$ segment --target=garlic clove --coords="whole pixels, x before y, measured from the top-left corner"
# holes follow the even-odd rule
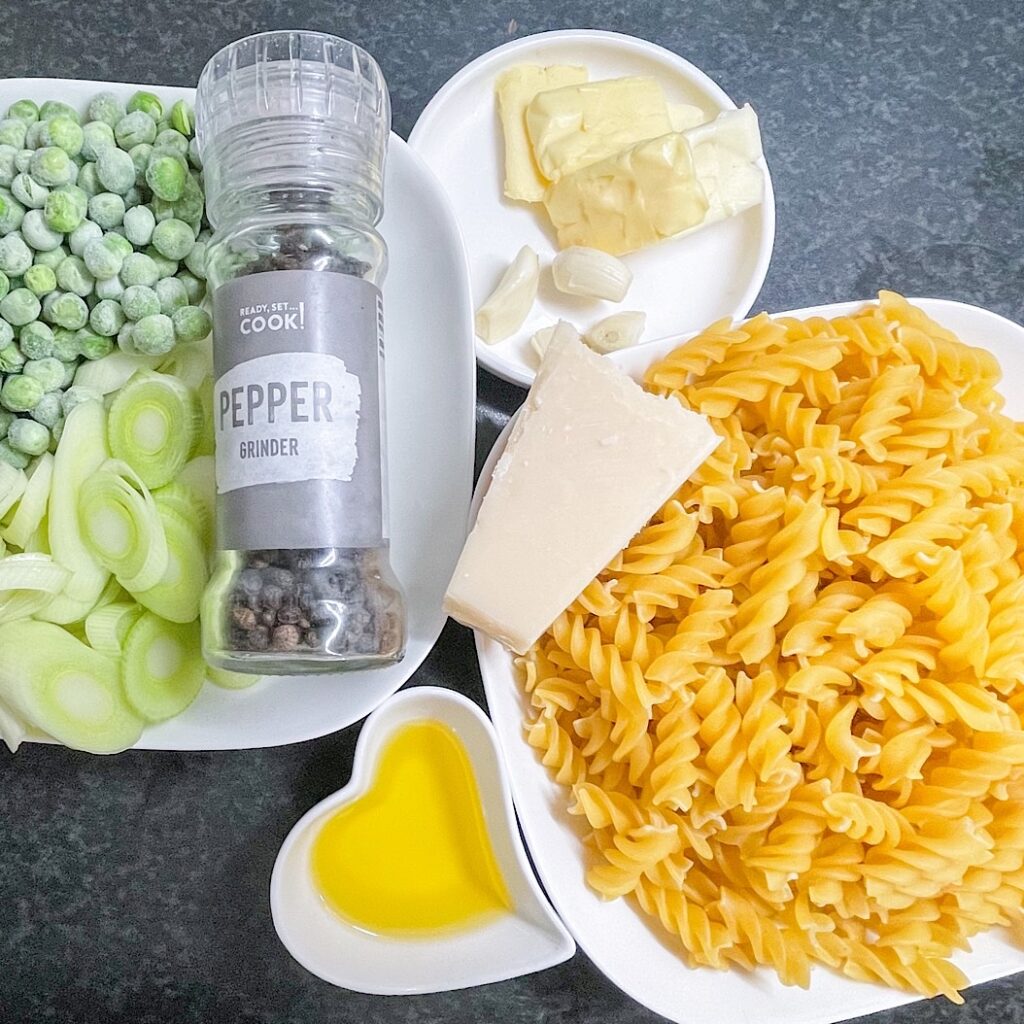
[[[623,300],[632,282],[632,273],[621,260],[598,249],[580,246],[572,246],[555,255],[552,265],[552,276],[556,288],[564,293],[603,299],[616,302]]]
[[[503,340],[517,331],[525,321],[536,298],[540,269],[537,254],[528,246],[523,246],[503,275],[497,286],[476,313],[475,326],[477,335],[487,343],[493,344]]]
[[[585,343],[595,351],[604,354],[632,346],[637,344],[646,326],[646,314],[638,311],[629,311],[614,314],[598,322],[589,329],[584,336]]]

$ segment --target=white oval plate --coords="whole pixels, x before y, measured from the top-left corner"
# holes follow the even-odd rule
[[[737,106],[715,82],[682,57],[648,41],[612,32],[568,29],[524,37],[490,51],[464,67],[435,94],[415,125],[408,141],[426,160],[448,191],[462,229],[470,262],[474,308],[483,302],[522,245],[533,246],[546,266],[556,251],[553,232],[542,207],[510,201],[503,196],[504,146],[494,98],[494,80],[502,70],[517,63],[578,64],[587,67],[592,80],[629,75],[654,76],[663,86],[670,102],[698,105],[710,116]],[[476,339],[477,360],[489,371],[515,384],[530,386],[538,363],[528,341],[533,332],[562,318],[583,329],[615,311],[637,309],[647,312],[646,339],[694,331],[722,316],[741,318],[749,312],[766,275],[774,239],[775,213],[770,174],[764,165],[765,195],[762,205],[689,236],[633,253],[624,258],[635,278],[623,304],[567,296],[554,289],[548,269],[543,271],[537,303],[519,333],[493,346]]]
[[[852,981],[823,967],[814,968],[809,991],[781,985],[773,972],[763,968],[751,973],[688,968],[646,917],[625,900],[603,901],[585,884],[580,820],[567,814],[567,791],[555,782],[522,736],[528,705],[514,672],[512,657],[499,643],[477,633],[477,650],[489,709],[510,774],[515,805],[531,857],[551,902],[581,947],[603,973],[632,998],[678,1024],[719,1024],[723,1021],[756,1021],[760,1024],[828,1024],[915,1001],[917,997],[873,984]],[[966,342],[992,351],[1001,361],[1005,381],[1024,382],[1024,328],[986,310],[946,299],[911,299]],[[1024,970],[1024,953],[998,932],[987,932],[972,939],[973,952],[952,957],[974,985]],[[614,355],[615,361],[636,378],[685,339],[681,338]],[[480,476],[471,516],[473,520],[494,467],[507,439],[508,427],[495,444]],[[836,317],[862,308],[864,300],[790,311],[779,315]],[[1006,413],[1024,419],[1024,393],[1019,389],[1005,389]]]
[[[269,677],[247,691],[227,691],[207,684],[195,703],[181,716],[146,730],[137,747],[145,749],[233,749],[274,746],[320,737],[361,719],[395,691],[414,673],[434,644],[446,620],[440,604],[465,537],[467,507],[472,487],[475,427],[475,373],[472,343],[472,310],[463,244],[448,199],[430,170],[399,136],[391,133],[381,230],[390,247],[390,268],[384,287],[390,508],[393,565],[407,595],[409,635],[404,661],[381,670],[303,677]],[[60,98],[82,107],[98,91],[109,89],[126,99],[139,88],[152,89],[164,100],[194,99],[194,90],[160,86],[53,79],[8,79],[0,81],[0,112],[18,98]]]
[[[271,878],[270,899],[274,923],[282,942],[297,961],[322,979],[350,990],[379,995],[403,995],[454,990],[516,977],[551,967],[572,957],[576,944],[544,898],[531,869],[517,828],[506,771],[490,721],[473,702],[453,691],[432,687],[416,687],[386,701],[364,724],[358,740],[351,779],[345,787],[319,803],[296,823],[280,849]],[[449,725],[463,743],[473,769],[492,848],[515,908],[474,928],[433,937],[384,938],[347,924],[326,905],[315,887],[308,862],[319,823],[343,806],[357,801],[373,783],[382,749],[399,727],[425,718]]]

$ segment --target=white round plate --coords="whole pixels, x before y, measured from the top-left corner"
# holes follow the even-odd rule
[[[338,730],[364,717],[401,686],[422,663],[446,621],[440,605],[465,537],[467,508],[472,486],[475,427],[475,372],[472,343],[472,310],[465,256],[457,224],[444,191],[426,165],[398,135],[391,135],[384,197],[385,213],[380,229],[390,248],[390,269],[384,286],[387,430],[392,558],[407,597],[409,634],[406,655],[400,664],[379,670],[301,677],[269,677],[246,691],[229,691],[207,684],[194,704],[181,716],[146,730],[137,747],[145,749],[234,749],[272,746],[311,739]],[[41,102],[54,96],[83,107],[96,92],[108,89],[127,99],[140,85],[52,79],[8,79],[0,81],[0,111],[22,96]],[[194,90],[146,85],[164,99],[194,101]]]
[[[843,977],[823,967],[813,968],[809,990],[783,986],[772,972],[763,968],[751,973],[686,967],[667,937],[627,900],[602,901],[584,882],[583,828],[565,809],[570,801],[566,789],[555,782],[524,738],[523,725],[529,706],[514,672],[512,657],[499,643],[477,633],[477,649],[488,706],[509,772],[516,811],[534,864],[552,904],[581,947],[603,973],[632,998],[677,1024],[719,1024],[723,1021],[756,1021],[760,1024],[829,1024],[915,1001],[916,996]],[[968,344],[986,348],[999,358],[1006,383],[1024,381],[1024,328],[984,309],[948,300],[911,299]],[[972,938],[972,952],[955,954],[953,959],[974,985],[1024,970],[1024,953],[997,930]],[[636,378],[685,339],[681,338],[614,355],[615,361]],[[508,435],[508,428],[496,442],[480,476],[471,514],[473,520]],[[855,311],[866,303],[857,301],[791,311],[779,315],[836,317]],[[1003,387],[1007,414],[1024,420],[1024,394],[1013,387]]]
[[[682,57],[643,39],[605,31],[566,30],[523,37],[486,53],[463,68],[436,93],[416,123],[408,141],[426,160],[448,191],[464,237],[469,258],[474,309],[484,301],[522,245],[531,245],[546,266],[556,252],[554,234],[542,206],[510,201],[503,196],[504,148],[494,95],[495,78],[504,68],[523,63],[583,65],[593,80],[631,75],[654,76],[662,85],[670,103],[687,103],[701,107],[709,117],[737,106],[716,83]],[[548,269],[543,270],[537,302],[520,332],[495,346],[476,339],[477,360],[487,369],[506,380],[529,387],[538,363],[528,341],[533,332],[562,318],[582,329],[619,310],[641,310],[647,314],[646,338],[677,337],[724,316],[741,318],[749,312],[765,278],[774,241],[775,213],[770,174],[764,165],[765,195],[761,205],[684,238],[669,241],[624,257],[635,278],[623,304],[563,295],[554,288]]]
[[[476,704],[455,691],[432,687],[415,687],[386,701],[365,723],[359,735],[350,783],[315,806],[297,822],[282,845],[272,875],[270,893],[272,915],[278,935],[293,957],[311,972],[333,984],[366,994],[392,995],[447,991],[485,984],[539,971],[571,958],[576,945],[546,901],[527,859],[515,820],[507,772],[498,749],[492,725]],[[383,748],[401,726],[423,719],[442,722],[454,731],[462,743],[472,766],[492,849],[514,908],[469,928],[422,937],[382,937],[345,922],[326,905],[314,883],[309,866],[312,846],[321,823],[343,806],[358,802],[373,783]]]

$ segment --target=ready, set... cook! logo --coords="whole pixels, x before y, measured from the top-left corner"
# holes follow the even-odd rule
[[[305,326],[305,316],[304,302],[294,303],[278,302],[239,307],[239,334],[246,336],[259,334],[265,331],[278,332],[302,332]]]

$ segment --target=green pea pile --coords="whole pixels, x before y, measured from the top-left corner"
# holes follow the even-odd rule
[[[195,119],[189,105],[179,100],[167,112],[157,95],[139,90],[126,105],[110,92],[100,93],[89,103],[84,120],[73,106],[51,99],[40,106],[28,99],[13,103],[0,123],[0,460],[23,469],[33,457],[55,448],[70,408],[90,395],[72,385],[80,361],[101,359],[115,351],[155,356],[167,354],[178,344],[202,340],[212,330],[210,317],[200,304],[205,294],[206,227],[201,165],[193,132]]]

